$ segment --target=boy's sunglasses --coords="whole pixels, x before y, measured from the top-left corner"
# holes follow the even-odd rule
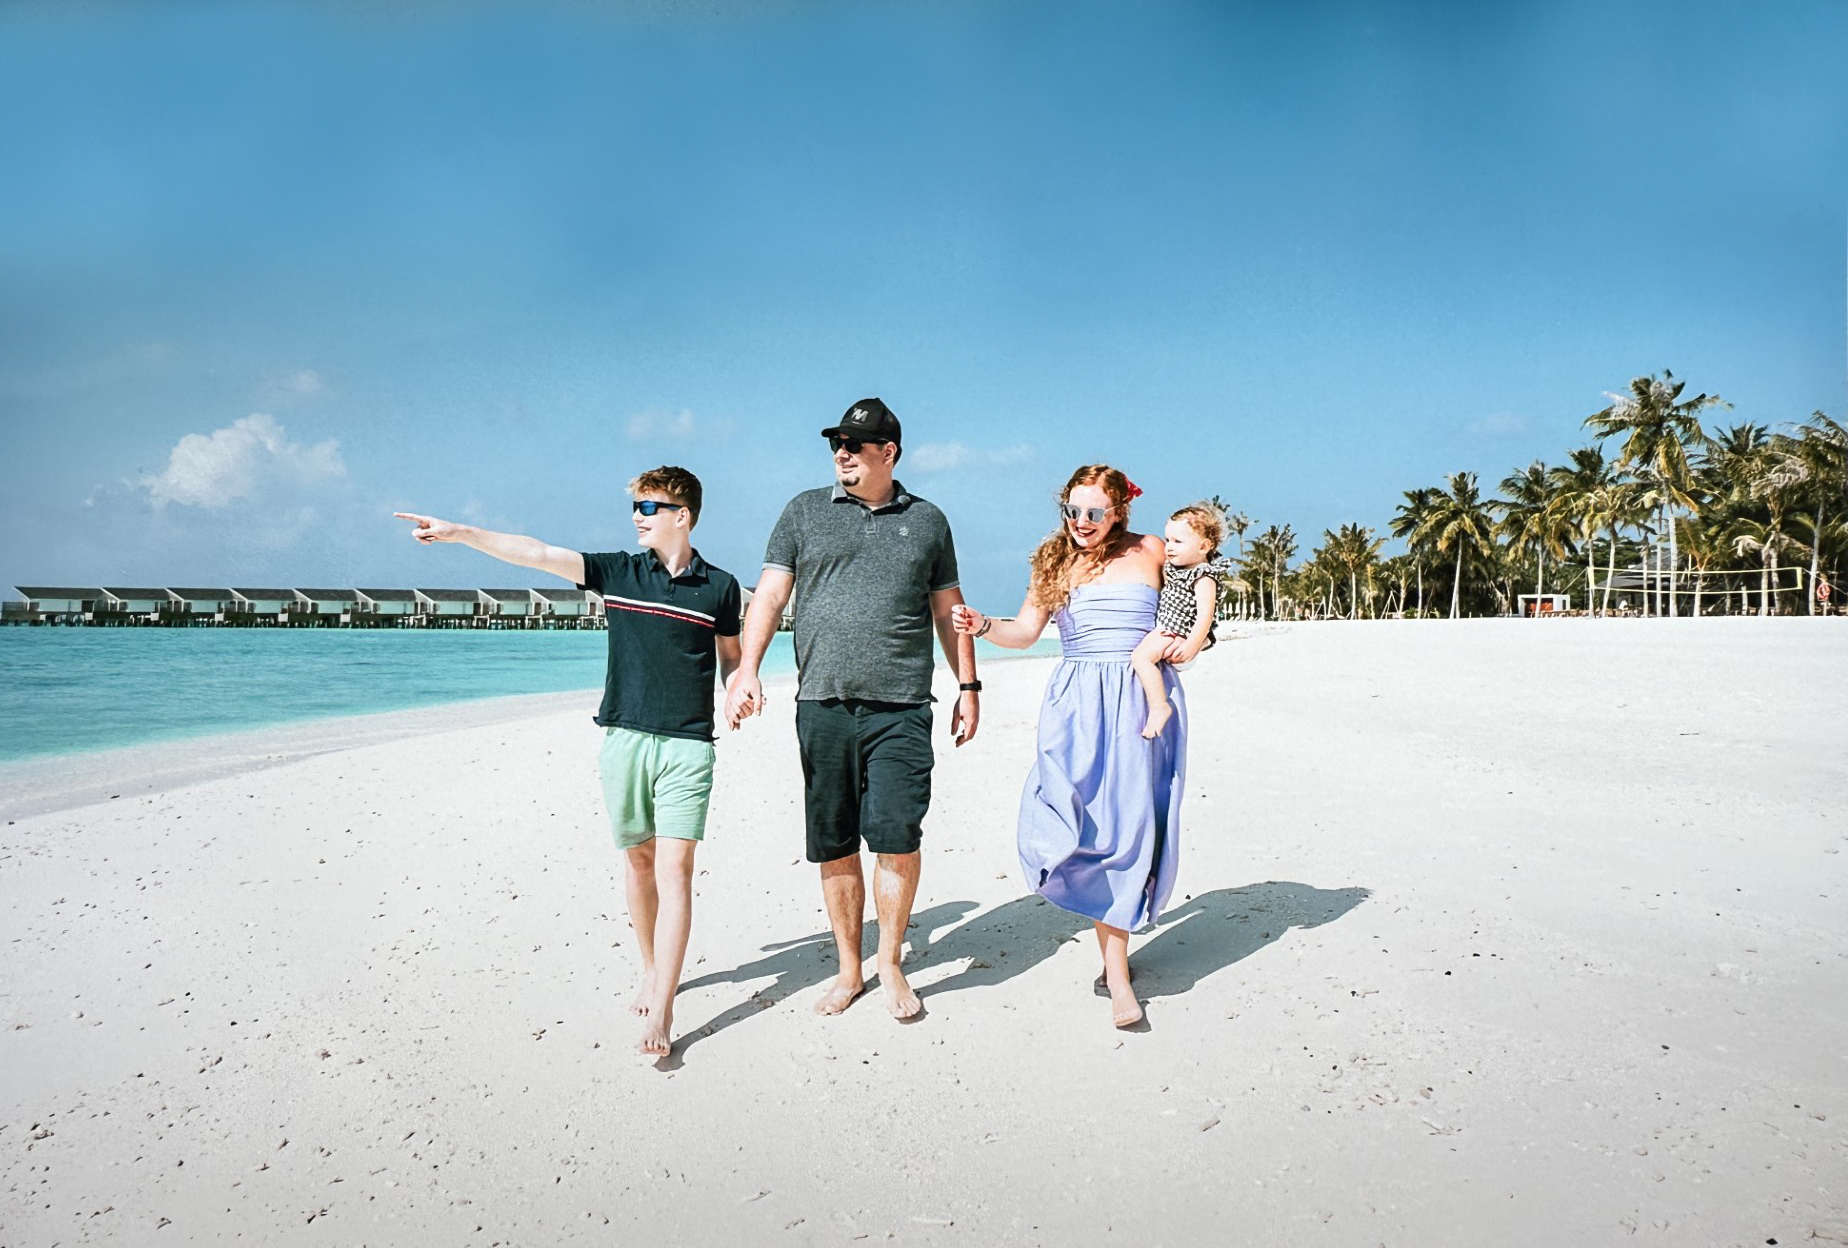
[[[634,500],[632,504],[632,511],[648,517],[655,516],[659,510],[666,509],[685,510],[687,505],[653,500]]]
[[[886,440],[878,439],[860,439],[835,435],[830,435],[827,440],[832,451],[837,453],[844,449],[850,454],[858,455],[866,445],[884,445]]]
[[[1075,522],[1081,519],[1093,524],[1102,523],[1115,507],[1100,507],[1082,508],[1068,504],[1061,504],[1060,510],[1066,520]]]

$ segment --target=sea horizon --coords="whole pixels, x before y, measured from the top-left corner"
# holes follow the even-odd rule
[[[598,630],[96,629],[0,629],[0,763],[82,754],[335,718],[426,708],[507,696],[596,691],[603,683],[608,633]],[[760,671],[767,680],[795,675],[792,634],[779,632],[773,639]],[[985,643],[977,643],[984,662],[1013,656]],[[1030,653],[1057,653],[1057,641],[1049,638]]]

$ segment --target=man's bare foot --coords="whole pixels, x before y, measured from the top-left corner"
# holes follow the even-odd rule
[[[1143,738],[1152,740],[1158,737],[1173,713],[1171,702],[1164,701],[1158,705],[1151,706],[1147,720],[1141,734]]]
[[[837,977],[814,1006],[814,1012],[823,1015],[839,1015],[865,990],[861,975],[844,973]]]
[[[650,1012],[650,1004],[653,998],[653,971],[644,972],[638,989],[628,1008],[630,1013],[637,1017],[647,1017]]]
[[[917,1016],[922,1010],[922,1003],[897,966],[882,966],[877,973],[885,992],[888,1009],[893,1017],[902,1021]]]
[[[644,1026],[635,1051],[645,1057],[656,1058],[668,1056],[671,1050],[672,1003],[664,1007],[654,1008],[643,1011],[648,1020]]]

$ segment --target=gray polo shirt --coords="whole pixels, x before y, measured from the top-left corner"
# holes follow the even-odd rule
[[[930,700],[934,630],[928,595],[960,584],[948,520],[936,506],[909,493],[896,481],[894,500],[879,508],[868,508],[839,485],[802,492],[788,502],[770,537],[763,565],[794,575],[795,651],[799,674],[798,700],[843,698],[922,705]]]

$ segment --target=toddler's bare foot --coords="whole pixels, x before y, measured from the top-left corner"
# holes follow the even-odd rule
[[[1171,704],[1165,701],[1158,705],[1150,707],[1149,715],[1141,734],[1143,738],[1152,740],[1158,737],[1173,713]]]
[[[815,1013],[823,1015],[838,1015],[850,1006],[864,990],[863,978],[857,970],[853,972],[841,972],[814,1006]]]
[[[636,1052],[647,1057],[657,1058],[668,1056],[671,1050],[672,1004],[643,1011],[647,1019],[636,1047]]]
[[[917,1016],[922,1008],[921,1002],[897,966],[881,966],[877,972],[885,992],[889,1011],[895,1019],[904,1020]]]
[[[653,986],[654,976],[652,970],[644,972],[638,989],[628,1008],[630,1013],[637,1017],[646,1017],[650,1012],[650,1006],[653,996]]]

